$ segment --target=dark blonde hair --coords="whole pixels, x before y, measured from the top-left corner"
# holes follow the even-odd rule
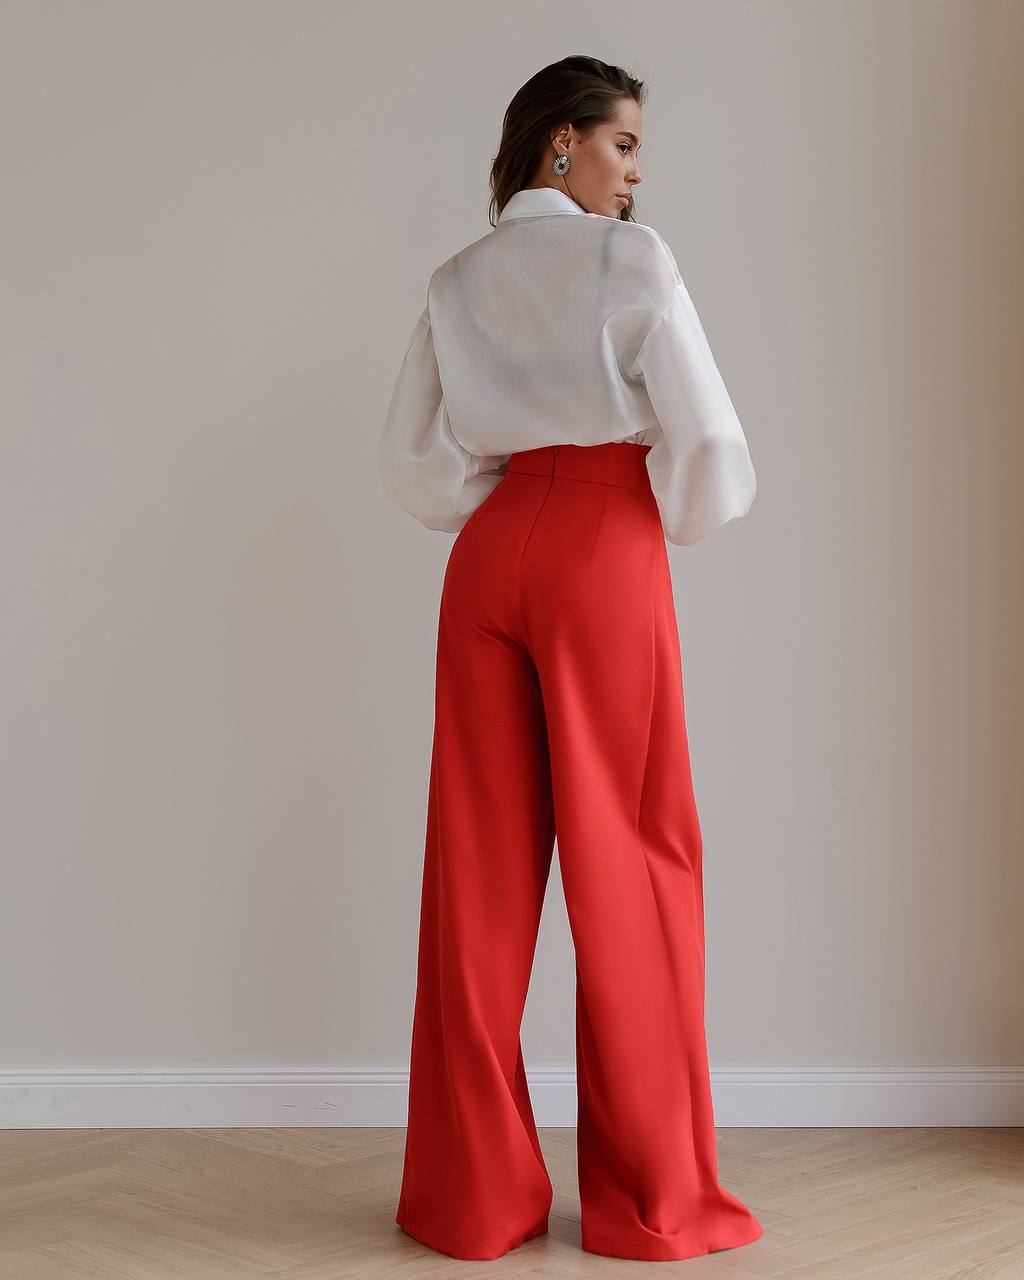
[[[568,121],[585,137],[597,127],[614,119],[621,101],[630,97],[642,108],[647,96],[645,84],[618,67],[586,55],[573,55],[545,67],[528,80],[515,94],[505,112],[498,151],[491,165],[489,219],[493,227],[509,198],[533,178],[554,127]],[[633,220],[633,197],[617,216],[621,220]]]

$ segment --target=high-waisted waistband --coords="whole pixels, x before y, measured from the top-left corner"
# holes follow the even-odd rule
[[[588,446],[568,444],[552,445],[511,453],[506,472],[549,477],[553,476],[604,483],[645,490],[650,490],[650,479],[646,464],[646,456],[652,446],[625,442],[611,442]]]

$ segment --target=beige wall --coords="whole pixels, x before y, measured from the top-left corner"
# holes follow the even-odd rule
[[[1022,374],[1024,181],[1020,169],[1022,7],[1009,3],[592,4],[582,11],[537,4],[48,3],[4,5],[0,153],[3,177],[2,672],[0,1067],[28,1078],[37,1070],[317,1067],[364,1074],[407,1067],[431,727],[436,610],[450,537],[426,531],[379,496],[371,456],[392,383],[433,266],[487,229],[487,172],[508,98],[535,69],[570,52],[593,52],[650,80],[638,213],[672,244],[747,432],[760,486],[751,515],[694,548],[672,548],[695,787],[704,835],[711,1066],[1024,1067],[1021,797],[1024,651]],[[530,1067],[572,1064],[573,963],[556,861],[523,1034]]]

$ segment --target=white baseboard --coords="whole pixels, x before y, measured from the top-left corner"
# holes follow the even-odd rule
[[[0,1071],[0,1129],[310,1127],[403,1127],[407,1121],[408,1069],[227,1069]],[[711,1070],[715,1119],[717,1127],[788,1127],[1019,1126],[1024,1124],[1024,1067],[724,1067]],[[536,1123],[542,1127],[573,1127],[576,1122],[575,1069],[568,1065],[527,1070]]]

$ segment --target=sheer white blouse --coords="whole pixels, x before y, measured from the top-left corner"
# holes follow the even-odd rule
[[[555,444],[593,445],[620,440],[652,445],[645,460],[667,540],[688,545],[750,510],[757,484],[744,433],[671,250],[651,226],[590,213],[555,188],[523,188],[509,199],[492,230],[440,265],[429,279],[425,306],[414,327],[392,393],[375,457],[385,496],[431,529],[456,533],[502,480],[510,453]]]

